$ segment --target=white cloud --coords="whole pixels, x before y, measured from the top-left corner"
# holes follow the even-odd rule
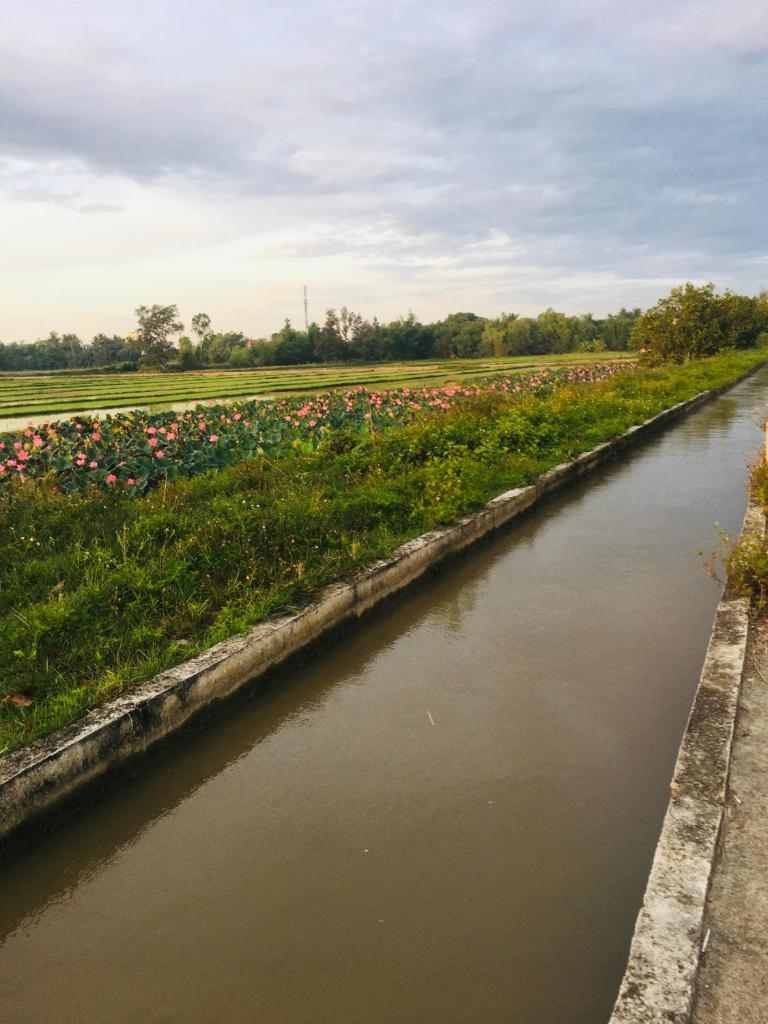
[[[33,336],[52,329],[125,330],[138,303],[178,301],[187,316],[204,307],[224,325],[260,335],[277,327],[285,314],[300,320],[302,285],[309,284],[315,315],[343,302],[387,318],[414,307],[422,316],[440,316],[459,306],[485,312],[553,306],[597,312],[652,301],[671,284],[689,277],[752,290],[764,284],[767,65],[755,59],[768,40],[768,10],[762,2],[666,3],[642,0],[631,6],[612,0],[517,2],[335,2],[296,0],[270,8],[240,0],[118,4],[115,0],[84,0],[77,8],[39,0],[6,16],[0,54],[0,339]]]
[[[727,3],[717,0],[691,0],[676,7],[668,7],[664,13],[652,19],[648,27],[648,38],[665,50],[685,53],[732,52],[739,54],[766,54],[768,50],[768,8],[763,0],[731,0]]]

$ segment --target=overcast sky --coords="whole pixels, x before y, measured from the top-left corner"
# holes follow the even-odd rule
[[[302,287],[308,285],[311,317],[342,303],[386,320],[412,310],[427,320],[455,311],[535,313],[550,305],[568,312],[606,313],[623,305],[650,305],[673,285],[688,278],[752,292],[768,285],[768,125],[768,3],[764,0],[595,0],[358,2],[225,0],[10,0],[0,24],[0,339],[10,341],[74,329],[83,336],[132,330],[136,305],[178,303],[183,319],[205,310],[219,327],[264,336],[288,317],[303,324]]]

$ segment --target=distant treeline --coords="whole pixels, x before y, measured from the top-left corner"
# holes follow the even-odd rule
[[[298,362],[374,362],[439,358],[466,358],[627,349],[629,345],[631,327],[641,310],[623,311],[604,320],[596,320],[590,314],[570,317],[549,309],[534,319],[504,313],[497,319],[484,318],[473,313],[455,313],[436,323],[423,324],[412,315],[386,324],[367,320],[343,307],[339,312],[330,309],[322,326],[312,324],[307,331],[297,331],[287,322],[279,333],[253,347],[255,363],[265,365]]]
[[[194,337],[182,336],[173,351],[159,364],[182,369],[221,366],[237,367],[348,362],[376,362],[438,358],[525,355],[579,351],[626,350],[629,346],[631,329],[641,310],[623,310],[602,320],[587,315],[569,316],[549,309],[534,319],[506,313],[492,320],[472,313],[456,313],[434,323],[422,324],[413,314],[386,324],[367,320],[356,313],[344,308],[327,312],[324,324],[311,323],[306,331],[294,328],[289,321],[268,339],[250,339],[240,332],[215,332],[204,313],[193,318]],[[82,369],[112,367],[126,371],[137,367],[141,361],[157,365],[158,360],[146,360],[140,332],[126,338],[99,334],[86,344],[76,335],[51,333],[47,338],[32,342],[0,343],[0,370],[13,371]]]
[[[34,342],[16,342],[8,344],[0,343],[0,370],[10,371],[25,370],[69,370],[81,368],[113,366],[116,370],[121,363],[124,369],[136,369],[141,354],[138,340],[133,341],[117,336],[96,335],[90,343],[86,344],[75,334],[59,334],[52,332],[48,337]]]
[[[240,332],[215,332],[207,314],[197,313],[190,322],[194,338],[182,334],[176,346],[170,339],[184,330],[175,306],[138,307],[138,329],[126,338],[99,334],[87,345],[75,334],[55,334],[32,343],[0,344],[0,371],[35,371],[100,369],[127,370],[147,366],[179,370],[225,366],[240,368],[255,366],[376,362],[455,358],[498,357],[637,349],[650,361],[677,361],[712,354],[720,349],[751,347],[768,328],[768,298],[765,293],[754,297],[728,292],[719,295],[712,284],[697,287],[690,283],[673,290],[648,311],[623,309],[600,320],[589,314],[571,317],[550,308],[535,318],[507,314],[491,319],[460,311],[433,323],[422,323],[412,314],[386,324],[368,320],[346,308],[327,311],[324,324],[311,323],[306,330],[298,330],[288,322],[268,339],[250,339]]]

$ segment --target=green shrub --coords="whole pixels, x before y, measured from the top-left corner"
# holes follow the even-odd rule
[[[727,291],[722,295],[717,294],[712,283],[697,287],[689,282],[683,286],[672,289],[669,295],[643,314],[632,330],[632,343],[649,362],[680,362],[712,355],[723,349],[738,349],[755,347],[762,333],[768,330],[768,300],[765,295],[754,297],[739,295]]]

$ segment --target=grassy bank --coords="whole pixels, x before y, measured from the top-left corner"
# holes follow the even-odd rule
[[[726,572],[729,585],[740,595],[749,598],[755,610],[765,616],[768,609],[768,536],[745,532],[734,540],[724,538]],[[764,515],[768,516],[768,464],[764,456],[752,467],[750,477],[750,490],[753,500],[758,502],[763,511]]]
[[[94,486],[65,494],[45,480],[20,480],[0,494],[0,693],[10,698],[0,702],[0,751],[12,749],[80,715],[109,696],[274,613],[301,605],[321,586],[385,554],[405,540],[453,519],[507,488],[528,483],[546,469],[707,388],[728,384],[766,357],[764,351],[723,355],[672,369],[628,371],[599,384],[560,386],[547,394],[488,391],[473,396],[448,411],[432,411],[378,433],[363,427],[331,429],[317,450],[277,460],[259,456],[192,478],[164,484],[140,498]]]

